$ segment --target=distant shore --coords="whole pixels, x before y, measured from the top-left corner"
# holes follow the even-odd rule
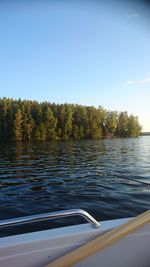
[[[142,132],[142,134],[140,135],[145,136],[149,136],[150,134],[150,132]]]
[[[93,106],[84,106],[76,104],[58,104],[46,102],[40,103],[36,101],[24,100],[19,99],[17,100],[4,97],[5,98],[0,99],[0,141],[35,141],[58,140],[67,140],[71,139],[75,140],[84,139],[94,139],[118,137],[136,137],[140,136],[142,132],[142,128],[138,121],[138,117],[132,114],[130,116],[127,111],[120,112],[107,110],[101,106],[97,108]]]

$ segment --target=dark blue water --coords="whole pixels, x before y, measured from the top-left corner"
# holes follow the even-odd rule
[[[3,219],[60,210],[74,208],[81,208],[91,213],[96,219],[101,220],[134,216],[150,208],[150,135],[145,137],[125,139],[114,139],[92,140],[55,142],[19,143],[0,144],[0,218]]]

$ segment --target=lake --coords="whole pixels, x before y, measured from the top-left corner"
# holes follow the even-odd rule
[[[74,208],[81,208],[86,210],[98,220],[104,220],[134,216],[150,208],[150,135],[137,138],[130,138],[124,139],[120,138],[96,140],[66,141],[60,141],[25,143],[17,142],[19,143],[0,144],[0,218],[3,219],[60,210]]]

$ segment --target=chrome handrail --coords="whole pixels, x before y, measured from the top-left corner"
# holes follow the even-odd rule
[[[26,223],[31,223],[36,222],[43,221],[51,219],[55,219],[67,217],[74,216],[81,216],[87,221],[91,224],[92,227],[97,228],[100,226],[100,223],[95,220],[90,214],[85,211],[81,209],[69,209],[71,210],[67,210],[54,212],[47,213],[34,215],[22,217],[10,219],[2,220],[0,222],[0,228],[5,227],[19,225]]]

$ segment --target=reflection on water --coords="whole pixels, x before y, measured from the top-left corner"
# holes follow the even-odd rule
[[[59,210],[73,208],[83,208],[89,212],[98,219],[108,219],[133,216],[138,214],[143,211],[150,208],[149,202],[150,198],[150,170],[149,166],[150,152],[150,137],[143,137],[132,139],[121,139],[89,140],[77,141],[24,143],[0,144],[0,202],[1,200],[0,211],[1,219]]]

